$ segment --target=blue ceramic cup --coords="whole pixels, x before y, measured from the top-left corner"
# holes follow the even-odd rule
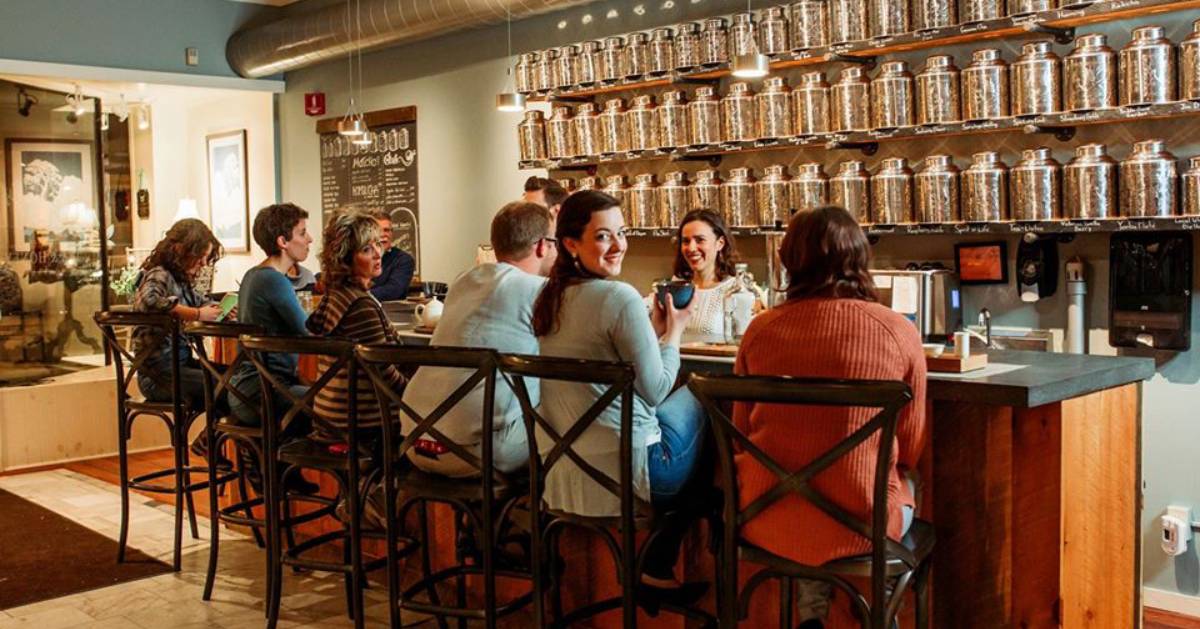
[[[684,280],[659,280],[654,283],[654,287],[658,302],[666,306],[667,300],[666,294],[670,293],[672,297],[674,307],[677,309],[685,308],[691,301],[694,294],[694,286],[690,281]]]

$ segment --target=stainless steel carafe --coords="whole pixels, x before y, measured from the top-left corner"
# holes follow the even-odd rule
[[[674,41],[674,48],[675,70],[689,70],[702,64],[702,52],[703,48],[700,24],[695,22],[677,24]]]
[[[925,67],[916,77],[916,108],[918,125],[934,125],[961,121],[960,92],[960,72],[949,55],[935,55],[927,58]]]
[[[654,102],[654,95],[644,94],[633,98],[631,105],[626,114],[626,121],[629,132],[629,143],[628,150],[639,151],[654,149],[658,147],[659,143],[657,135],[658,126],[657,115],[657,108]]]
[[[1144,26],[1133,29],[1131,41],[1119,53],[1119,70],[1120,102],[1122,106],[1139,106],[1174,101],[1176,96],[1175,62],[1173,44],[1165,37],[1163,26]]]
[[[1050,149],[1043,147],[1021,151],[1021,160],[1010,171],[1010,199],[1011,219],[1019,221],[1053,220],[1061,217],[1061,168],[1058,162],[1052,158]]]
[[[598,116],[599,150],[602,155],[627,151],[629,144],[629,133],[624,114],[625,110],[623,99],[615,98],[605,101],[603,110]]]
[[[599,57],[600,61],[599,68],[599,79],[603,81],[612,81],[622,79],[626,76],[625,65],[625,55],[624,50],[625,42],[624,38],[617,36],[603,38]]]
[[[1166,150],[1164,140],[1152,139],[1134,143],[1132,153],[1120,163],[1120,175],[1119,192],[1121,215],[1127,217],[1164,217],[1176,214],[1178,176],[1175,156]]]
[[[685,93],[681,90],[673,90],[662,93],[662,101],[657,110],[658,141],[660,148],[670,149],[690,145],[688,133],[687,112]]]
[[[830,86],[825,80],[824,72],[815,71],[807,73],[801,76],[801,83],[792,91],[793,108],[795,115],[795,134],[801,136],[821,134],[829,132],[830,128]]]
[[[721,191],[723,183],[715,169],[705,169],[696,172],[694,181],[690,187],[690,193],[691,209],[709,209],[725,217]]]
[[[522,121],[518,126],[520,160],[524,161],[545,159],[547,155],[544,118],[541,111],[533,110],[526,110]]]
[[[870,110],[871,128],[878,130],[889,130],[914,125],[914,79],[905,61],[889,61],[881,64],[879,72],[871,82],[869,91],[871,103]]]
[[[705,19],[701,33],[701,64],[714,64],[725,63],[729,61],[729,37],[725,18],[717,18]]]
[[[1103,219],[1117,216],[1117,201],[1118,163],[1106,154],[1105,144],[1088,144],[1076,147],[1074,157],[1063,167],[1063,194],[1064,214],[1067,219]]]
[[[1182,175],[1182,201],[1181,214],[1188,216],[1200,215],[1200,157],[1191,157],[1187,162],[1188,168]]]
[[[870,26],[870,35],[872,39],[888,37],[908,32],[910,28],[910,9],[908,0],[869,0],[868,19]]]
[[[599,145],[599,130],[598,126],[599,120],[595,103],[581,103],[577,108],[572,121],[572,127],[576,154],[580,156],[595,156],[600,154]]]
[[[559,53],[558,49],[548,49],[541,52],[538,60],[534,68],[535,78],[535,87],[537,91],[544,91],[556,88],[558,85],[557,68],[557,61]]]
[[[962,117],[964,121],[973,122],[1009,117],[1009,89],[1008,64],[1002,59],[1000,50],[992,48],[973,51],[971,63],[961,72],[961,93]]]
[[[679,225],[683,217],[691,208],[691,192],[688,184],[686,171],[671,171],[664,174],[664,182],[658,187],[658,224],[662,227],[673,227]]]
[[[998,19],[1004,16],[1006,8],[1004,0],[960,0],[959,11],[961,24],[969,24]]]
[[[785,78],[776,76],[765,79],[762,90],[755,96],[756,108],[756,115],[759,126],[758,138],[771,139],[789,137],[793,135],[793,122],[794,118],[791,108],[791,100],[790,89]]]
[[[515,87],[518,92],[523,93],[529,93],[537,90],[537,81],[535,69],[540,56],[537,52],[523,53],[518,57],[518,61],[514,69]]]
[[[626,76],[633,78],[640,77],[649,71],[650,63],[649,57],[650,55],[649,36],[643,32],[630,33],[626,38],[624,68]]]
[[[785,165],[776,164],[767,166],[762,177],[755,183],[757,209],[759,213],[757,224],[767,226],[783,225],[788,222],[792,206],[791,200],[790,179]]]
[[[1178,69],[1180,88],[1180,100],[1200,100],[1200,19],[1192,23],[1192,31],[1187,38],[1179,43],[1179,65]]]
[[[790,45],[792,49],[807,49],[821,47],[827,45],[829,41],[829,5],[828,0],[800,0],[790,5]]]
[[[913,0],[913,30],[918,31],[927,31],[958,24],[957,5],[955,0]]]
[[[570,107],[562,106],[553,107],[551,118],[546,123],[547,157],[551,159],[560,159],[566,157],[575,156],[575,152],[571,124],[572,111]]]
[[[626,179],[624,175],[612,175],[604,178],[605,184],[602,191],[617,200],[621,204],[623,216],[624,214],[628,220],[627,198],[626,197],[628,188],[626,183]]]
[[[638,228],[650,228],[659,227],[658,220],[658,188],[656,184],[654,174],[639,174],[634,177],[634,183],[627,192],[627,203],[629,210],[628,226]]]
[[[1008,0],[1009,16],[1018,16],[1031,14],[1054,9],[1059,5],[1058,0]]]
[[[811,162],[798,165],[796,174],[791,181],[791,197],[792,207],[798,211],[811,210],[828,204],[829,192],[829,180],[820,163]]]
[[[867,0],[829,0],[829,44],[839,44],[860,41],[867,39],[869,35]]]
[[[787,6],[772,6],[765,9],[762,14],[759,26],[759,51],[763,54],[771,55],[785,52],[790,50],[789,29],[788,19],[786,13]]]
[[[872,222],[881,224],[913,223],[913,173],[904,158],[887,158],[882,160],[877,170],[870,180]]]
[[[1034,116],[1061,111],[1061,99],[1060,95],[1061,73],[1059,58],[1051,49],[1051,41],[1038,41],[1025,44],[1022,48],[1022,54],[1011,66],[1011,94],[1012,100],[1011,111],[1013,116]]]
[[[731,227],[751,227],[756,225],[758,216],[755,207],[754,180],[751,169],[742,167],[730,169],[728,180],[721,184],[721,199],[727,224]]]
[[[862,131],[870,128],[869,84],[863,69],[856,66],[846,68],[841,71],[838,82],[831,87],[831,129],[836,132]]]
[[[733,59],[740,55],[753,54],[757,48],[757,26],[752,12],[733,14],[729,32],[729,58]]]
[[[1083,112],[1114,107],[1116,103],[1117,90],[1116,53],[1106,45],[1106,35],[1095,33],[1077,37],[1073,51],[1063,58],[1063,106],[1065,111]]]
[[[959,170],[949,155],[928,155],[924,161],[924,168],[914,176],[916,196],[916,220],[920,223],[943,223],[956,221],[959,203]]]
[[[662,74],[671,71],[676,67],[675,58],[675,43],[673,37],[673,32],[671,28],[659,28],[652,31],[649,47],[647,73],[654,75]]]
[[[557,87],[565,89],[573,87],[579,83],[577,75],[579,56],[579,45],[570,44],[559,48],[559,56],[557,60],[557,69],[556,73],[557,83]]]
[[[961,191],[961,220],[969,222],[990,222],[1001,221],[1007,219],[1008,203],[1008,168],[1001,160],[998,153],[990,151],[973,154],[971,165],[960,174]]]
[[[577,57],[575,78],[578,85],[591,86],[600,78],[600,52],[601,42],[594,40],[579,43],[579,53]]]
[[[709,86],[703,86],[696,89],[692,100],[687,106],[691,145],[706,145],[717,144],[721,142],[721,126],[720,103],[716,98],[714,88]]]
[[[750,90],[749,84],[744,82],[729,84],[728,93],[720,100],[722,141],[727,142],[750,141],[756,138],[757,128],[755,111],[754,94]]]
[[[855,160],[840,162],[837,173],[830,179],[830,204],[844,209],[849,213],[860,223],[870,222],[870,203],[869,186],[870,174],[866,169],[863,162]]]

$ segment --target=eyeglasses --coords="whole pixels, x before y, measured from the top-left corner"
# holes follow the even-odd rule
[[[557,238],[546,236],[548,237],[543,237],[543,240],[556,245],[558,241],[558,239]]]

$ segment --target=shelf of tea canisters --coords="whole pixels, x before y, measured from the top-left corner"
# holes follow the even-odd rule
[[[709,161],[715,166],[722,156],[763,151],[791,150],[806,147],[825,149],[855,149],[872,155],[879,143],[926,137],[939,137],[973,135],[1002,132],[1042,133],[1055,136],[1064,141],[1073,136],[1076,127],[1188,116],[1200,113],[1200,101],[1179,101],[1146,106],[1122,107],[1084,112],[1063,112],[1036,116],[1014,117],[976,122],[963,122],[904,128],[886,131],[861,131],[743,142],[732,142],[713,145],[616,153],[600,156],[566,158],[555,160],[520,161],[520,169],[583,170],[602,165],[650,160],[695,161]]]
[[[1156,231],[1200,231],[1200,216],[1176,216],[1172,217],[1094,219],[1035,221],[965,222],[922,224],[915,223],[890,225],[870,224],[861,225],[868,236],[891,236],[948,235],[957,236],[981,234],[1007,235],[1032,233],[1037,234],[1073,234]],[[649,238],[669,238],[675,236],[676,228],[629,228],[626,232],[628,237]],[[731,229],[737,237],[751,237],[782,233],[782,229],[767,227],[736,227]]]
[[[798,50],[772,55],[771,69],[780,69],[845,60],[841,56],[870,59],[881,55],[1025,35],[1035,35],[1045,31],[1063,43],[1069,43],[1075,27],[1196,8],[1200,8],[1200,0],[1103,0],[1096,2],[1071,3],[1066,7],[1019,16],[1008,16],[993,20],[958,25],[803,50]],[[637,76],[575,88],[528,93],[530,101],[589,100],[596,95],[657,87],[698,80],[705,81],[720,79],[730,74],[729,64],[712,64],[685,71],[676,71],[650,76]]]

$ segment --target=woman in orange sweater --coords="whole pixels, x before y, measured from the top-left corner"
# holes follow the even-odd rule
[[[888,535],[899,540],[910,525],[914,506],[914,486],[904,477],[915,467],[925,439],[925,363],[919,334],[911,322],[879,303],[869,272],[870,252],[868,241],[853,217],[841,208],[827,207],[797,214],[790,223],[779,254],[789,276],[788,301],[757,316],[749,326],[737,355],[735,370],[737,374],[905,381],[912,389],[913,399],[899,417],[888,491]],[[806,408],[802,422],[797,420],[797,407],[740,403],[734,407],[734,421],[750,439],[787,469],[801,468],[868,421],[875,409],[853,408]],[[833,559],[870,552],[870,541],[835,521],[812,504],[793,494],[771,505],[742,529],[745,538],[769,551],[808,565],[819,565]],[[813,484],[848,512],[869,521],[877,441],[870,439],[817,476]],[[802,629],[821,627],[829,602],[829,585],[814,581],[801,581],[798,602]],[[743,454],[737,461],[741,501],[746,505],[775,485],[778,478]]]

